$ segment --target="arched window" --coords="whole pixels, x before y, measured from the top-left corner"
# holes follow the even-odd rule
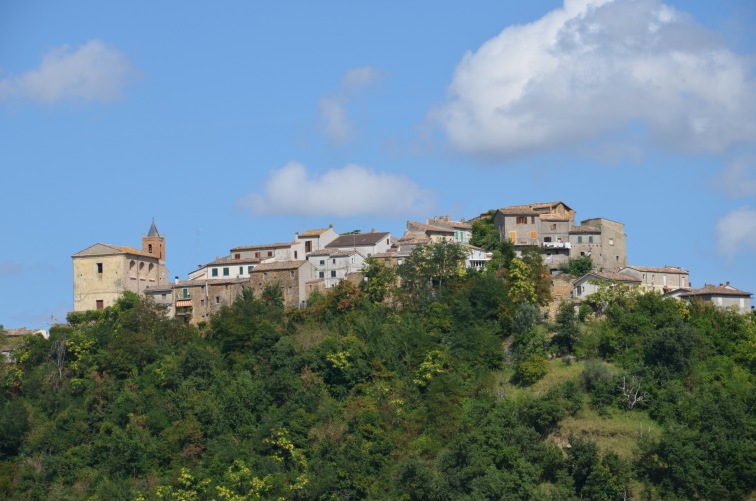
[[[136,264],[134,260],[131,260],[129,264],[129,275],[131,279],[136,279]]]
[[[140,262],[138,268],[138,275],[141,280],[145,280],[144,268],[145,264],[144,262]]]
[[[156,280],[156,268],[154,264],[150,263],[148,267],[148,278],[151,282]]]
[[[148,253],[152,254],[153,252],[153,247],[151,243],[149,244],[148,245]]]

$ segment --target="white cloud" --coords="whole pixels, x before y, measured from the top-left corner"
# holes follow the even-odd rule
[[[272,171],[264,185],[262,194],[250,194],[238,201],[237,205],[256,214],[281,215],[326,216],[346,217],[366,215],[377,216],[396,216],[429,213],[432,207],[432,193],[419,187],[415,182],[406,177],[351,164],[344,167],[328,170],[318,177],[309,175],[305,166],[296,162],[291,162],[281,168]]]
[[[26,72],[18,76],[9,76],[0,80],[0,100],[16,97],[27,98],[39,103],[50,103],[67,99],[108,102],[120,98],[124,87],[133,73],[132,67],[125,55],[98,40],[91,40],[74,50],[66,45],[54,49],[44,56],[38,68]]]
[[[431,114],[456,148],[467,153],[504,158],[574,145],[589,144],[623,130],[642,133],[649,141],[675,150],[717,152],[739,142],[753,142],[756,137],[756,86],[751,59],[731,52],[718,36],[692,21],[689,16],[655,0],[566,0],[564,6],[529,24],[508,27],[473,53],[467,53],[456,68],[446,103]]]
[[[747,251],[756,252],[756,210],[748,206],[744,206],[733,211],[727,214],[718,221],[715,227],[715,231],[718,239],[718,250],[721,254],[731,257],[742,251]]]
[[[732,197],[745,197],[756,196],[756,155],[744,155],[734,159],[727,168],[717,180],[717,185],[726,193]]]
[[[353,138],[356,132],[354,126],[347,117],[346,109],[358,91],[378,81],[381,77],[381,72],[371,67],[367,66],[353,69],[346,72],[342,80],[339,91],[332,95],[320,97],[318,105],[322,129],[325,135],[332,141],[339,144],[344,144]]]

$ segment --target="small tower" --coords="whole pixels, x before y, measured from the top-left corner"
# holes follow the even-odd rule
[[[160,264],[165,265],[165,234],[160,235],[153,220],[147,236],[142,235],[142,243],[143,251],[152,255],[158,257]]]

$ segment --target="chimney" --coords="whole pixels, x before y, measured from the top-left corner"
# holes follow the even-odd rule
[[[374,233],[375,231],[374,227],[373,229],[372,227],[370,233]]]
[[[175,282],[173,283],[178,284],[179,282],[179,277],[177,276],[175,276]]]
[[[333,229],[331,228],[333,228],[333,224],[331,224],[333,223],[329,224],[329,228]]]

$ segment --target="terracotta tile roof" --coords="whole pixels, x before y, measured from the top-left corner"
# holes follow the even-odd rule
[[[464,243],[463,243],[459,245],[461,245],[470,249],[476,250],[489,254],[493,253],[492,252],[482,248],[468,244]]]
[[[262,245],[241,246],[230,249],[231,252],[242,251],[259,250],[281,248],[285,248],[293,246],[297,242],[291,242],[277,243]]]
[[[710,284],[705,284],[704,288],[690,290],[690,291],[680,294],[680,297],[703,296],[708,295],[723,296],[751,296],[752,292],[743,291],[727,285],[722,285],[718,286]]]
[[[520,215],[535,216],[540,214],[531,208],[527,206],[511,206],[507,207],[498,209],[498,211],[505,215]]]
[[[246,283],[250,282],[248,278],[217,278],[211,279],[182,280],[163,285],[157,285],[149,286],[144,289],[144,292],[159,292],[169,290],[192,287],[214,286],[227,284]]]
[[[158,260],[158,256],[150,254],[144,251],[128,246],[120,246],[109,244],[97,243],[73,255],[72,257],[84,257],[120,254],[126,254],[152,258]]]
[[[332,257],[347,257],[356,254],[362,255],[359,251],[352,249],[353,250],[330,249],[320,249],[322,250],[315,251],[308,254],[308,257],[312,256],[313,257],[325,256]]]
[[[540,215],[540,219],[546,221],[568,221],[570,220],[569,215],[565,214],[562,214],[557,213],[553,214],[542,214]]]
[[[586,225],[582,225],[584,226],[579,226],[575,227],[568,232],[571,234],[594,233],[600,233],[599,229],[595,227]]]
[[[415,244],[424,244],[430,242],[431,238],[422,233],[408,233],[398,240],[398,244],[401,246],[402,244],[406,245]]]
[[[328,227],[330,228],[311,229],[304,232],[298,235],[297,238],[311,238],[316,237],[321,235],[327,231],[332,228]]]
[[[441,226],[435,223],[427,224],[412,221],[408,221],[407,226],[408,230],[417,229],[426,232],[438,232],[451,234],[454,230],[448,227]]]
[[[109,246],[119,250],[127,254],[153,258],[158,260],[158,256],[150,254],[141,250],[132,247],[124,246],[119,246],[111,245]]]
[[[326,248],[338,248],[374,245],[381,241],[382,239],[389,238],[390,233],[386,232],[371,232],[369,233],[365,233],[342,235],[337,238],[326,246]]]
[[[260,263],[263,258],[252,258],[254,257],[236,259],[229,255],[215,260],[204,266],[209,266],[231,264],[253,264]]]
[[[298,260],[296,261],[283,261],[267,263],[263,263],[255,267],[252,271],[253,275],[255,273],[271,271],[290,270],[298,269],[308,261]]]
[[[503,211],[507,209],[520,210],[526,209],[530,209],[536,212],[541,209],[553,209],[560,205],[564,205],[566,210],[573,210],[568,205],[560,201],[556,201],[554,202],[546,202],[526,204],[509,206],[499,210]]]
[[[434,218],[433,220],[427,220],[427,224],[440,226],[445,227],[449,227],[455,229],[470,230],[472,226],[470,222],[455,221],[442,219],[438,218]]]
[[[653,273],[667,273],[688,274],[688,270],[673,266],[659,267],[632,266],[631,266],[626,267],[632,269],[642,272]]]
[[[397,251],[388,251],[390,252],[378,253],[374,254],[371,258],[378,258],[382,259],[391,258],[395,257],[398,253]]]
[[[640,284],[641,280],[628,275],[617,272],[607,271],[592,271],[583,276],[593,276],[597,278],[609,281],[613,281],[627,283],[635,283]]]

